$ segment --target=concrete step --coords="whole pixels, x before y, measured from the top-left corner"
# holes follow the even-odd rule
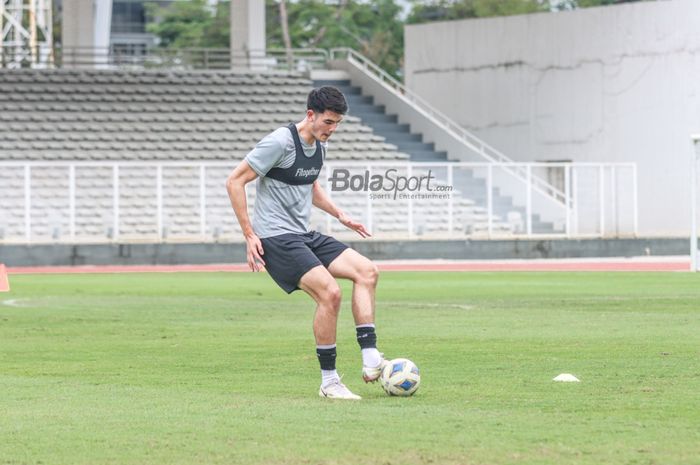
[[[414,134],[410,133],[406,130],[401,132],[397,131],[392,132],[388,131],[383,131],[381,134],[386,140],[388,143],[403,142],[422,142],[422,134]]]
[[[415,152],[423,151],[428,152],[435,150],[434,144],[430,143],[431,144],[415,141],[398,140],[395,142],[388,142],[397,146],[400,151],[408,153]]]
[[[373,130],[376,134],[381,135],[386,137],[385,134],[396,134],[400,133],[410,135],[410,127],[408,124],[392,123],[384,123],[378,122],[371,125]]]
[[[372,96],[356,95],[346,95],[346,100],[350,108],[350,111],[354,113],[357,105],[368,104],[373,104],[374,100]]]
[[[349,79],[345,80],[336,80],[320,79],[316,79],[312,82],[314,87],[319,87],[328,85],[338,87],[348,87],[351,85],[351,81]]]
[[[447,152],[436,152],[432,150],[422,151],[404,152],[411,156],[411,161],[441,162],[447,161]]]
[[[382,105],[375,105],[371,103],[356,103],[348,102],[349,107],[352,114],[356,116],[362,117],[363,115],[376,114],[378,113],[383,114],[385,113],[385,107]]]
[[[357,96],[362,95],[361,91],[361,87],[357,86],[344,86],[346,85],[341,86],[335,85],[346,97],[347,98],[352,98],[352,96]],[[329,84],[332,85],[334,84]]]
[[[373,128],[374,130],[374,124],[379,123],[397,123],[397,115],[375,114],[368,114],[361,118],[363,123]],[[381,135],[381,133],[378,134]]]

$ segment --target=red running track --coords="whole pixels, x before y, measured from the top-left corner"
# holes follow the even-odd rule
[[[592,272],[627,271],[645,272],[660,271],[690,271],[690,260],[682,258],[670,260],[621,259],[551,260],[493,261],[467,261],[451,262],[429,261],[391,262],[376,262],[381,271],[451,271],[496,272],[500,271],[545,272],[580,271]],[[8,267],[7,272],[14,275],[23,274],[114,273],[173,272],[250,272],[247,264],[210,264],[205,265],[127,265],[81,266],[23,267]]]

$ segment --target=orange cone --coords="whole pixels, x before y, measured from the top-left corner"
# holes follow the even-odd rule
[[[10,290],[9,281],[7,272],[6,268],[4,264],[0,263],[0,292],[9,292]]]

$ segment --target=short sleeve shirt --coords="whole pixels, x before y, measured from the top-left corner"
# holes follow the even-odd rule
[[[250,167],[259,175],[256,185],[256,198],[254,204],[252,227],[257,236],[261,238],[271,237],[287,233],[303,234],[309,231],[309,226],[312,203],[312,184],[304,185],[291,185],[265,176],[269,170],[276,167],[287,168],[293,164],[296,156],[296,152],[293,137],[288,127],[281,127],[263,138],[245,158]],[[305,156],[311,157],[315,154],[316,148],[315,142],[309,146],[301,137],[302,148]],[[327,144],[322,142],[324,154]]]

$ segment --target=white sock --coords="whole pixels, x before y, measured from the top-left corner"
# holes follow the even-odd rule
[[[367,348],[361,350],[363,362],[363,365],[371,368],[379,366],[382,358],[380,352],[375,348]]]
[[[332,383],[333,381],[340,380],[337,370],[321,370],[322,380],[322,386],[324,387]]]

